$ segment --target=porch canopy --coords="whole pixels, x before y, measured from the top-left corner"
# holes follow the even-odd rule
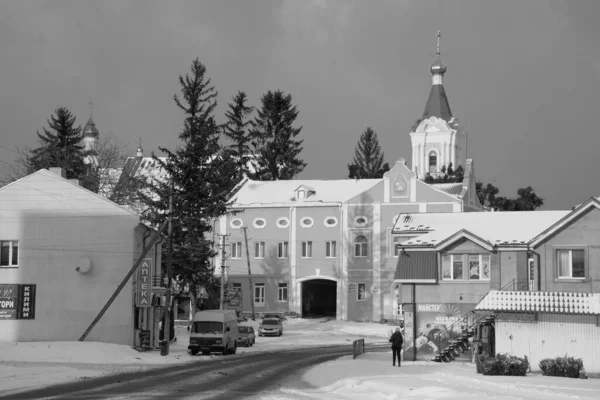
[[[398,261],[394,279],[395,282],[404,283],[437,283],[437,253],[434,251],[401,251],[398,257]]]

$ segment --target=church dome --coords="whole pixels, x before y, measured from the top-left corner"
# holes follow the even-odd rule
[[[98,138],[99,136],[99,132],[94,123],[91,116],[90,117],[82,131],[83,137],[91,137]]]
[[[430,67],[430,71],[433,75],[438,74],[442,75],[447,71],[447,67],[446,66],[442,61],[439,55],[438,55]]]

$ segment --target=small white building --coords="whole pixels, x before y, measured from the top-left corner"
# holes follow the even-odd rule
[[[147,243],[153,231],[141,223],[138,215],[62,177],[62,171],[58,168],[56,173],[45,170],[38,171],[0,189],[0,341],[75,341],[79,339],[120,284]],[[104,316],[90,333],[86,340],[131,345],[138,343],[138,330],[147,330],[153,326],[154,308],[150,304],[135,308],[136,274],[126,284]],[[152,262],[146,263],[155,273],[160,271],[160,246],[158,242],[147,256]]]
[[[587,373],[600,373],[600,301],[600,293],[542,292],[510,291],[499,291],[493,290],[488,293],[476,307],[476,311],[494,311],[495,329],[495,354],[508,353],[519,357],[528,356],[532,371],[540,371],[539,363],[542,359],[563,356],[581,358]]]

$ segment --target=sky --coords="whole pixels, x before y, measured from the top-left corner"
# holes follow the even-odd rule
[[[289,93],[299,112],[297,122],[304,147],[301,155],[308,164],[298,179],[346,179],[357,141],[367,126],[377,133],[388,163],[404,157],[411,165],[410,128],[423,112],[431,84],[429,66],[435,58],[437,30],[442,32],[441,53],[448,70],[443,80],[453,114],[469,132],[468,157],[473,159],[476,180],[495,184],[503,196],[514,197],[518,188],[532,186],[545,201],[544,209],[567,209],[599,194],[600,175],[594,169],[600,138],[596,123],[600,85],[600,26],[596,21],[600,11],[600,2],[593,0],[569,1],[534,0],[474,1],[293,0],[145,1],[134,0],[64,1],[7,0],[0,3],[0,172],[3,176],[17,149],[37,146],[36,131],[41,131],[56,108],[66,106],[83,126],[87,120],[91,100],[94,120],[101,134],[112,133],[134,154],[141,137],[145,156],[161,147],[175,148],[184,118],[172,99],[179,90],[178,76],[189,72],[192,61],[197,58],[206,66],[208,76],[218,92],[217,121],[223,122],[227,105],[238,91],[245,91],[252,106],[260,106],[260,97],[270,89]]]

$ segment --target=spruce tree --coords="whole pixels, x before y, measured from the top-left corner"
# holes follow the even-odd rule
[[[364,132],[363,132],[355,149],[355,154],[353,162],[348,165],[349,173],[349,178],[359,179],[382,178],[384,173],[390,170],[389,164],[384,162],[384,154],[378,141],[377,134],[368,126]]]
[[[26,166],[28,174],[44,168],[59,167],[65,171],[67,179],[77,179],[82,186],[94,192],[98,192],[98,178],[97,173],[92,166],[86,166],[84,159],[88,154],[82,141],[82,133],[81,126],[75,126],[76,118],[66,107],[59,107],[48,121],[48,129],[44,127],[42,133],[37,132],[39,147],[25,153],[22,165]]]
[[[233,184],[231,179],[236,173],[236,165],[230,157],[225,156],[219,143],[221,127],[217,125],[213,114],[217,104],[216,100],[217,92],[206,75],[206,67],[197,59],[192,62],[190,73],[179,77],[182,94],[174,96],[175,103],[184,115],[184,126],[179,136],[181,143],[175,150],[159,147],[167,156],[164,162],[153,153],[154,160],[158,162],[166,173],[167,178],[155,181],[149,191],[142,191],[139,196],[148,205],[148,210],[144,215],[145,219],[156,226],[162,223],[168,215],[170,193],[173,200],[173,273],[183,285],[189,286],[195,305],[200,285],[210,288],[219,284],[213,275],[214,270],[209,261],[215,254],[211,235],[212,223],[216,218],[227,213],[228,209],[226,203]]]
[[[238,167],[238,178],[241,178],[244,174],[248,175],[249,172],[248,167],[249,162],[254,162],[251,158],[252,150],[250,146],[252,140],[250,130],[254,123],[248,118],[255,108],[246,105],[247,97],[244,92],[238,91],[237,95],[233,97],[233,102],[228,104],[229,109],[225,114],[227,121],[224,127],[224,134],[232,143],[226,148],[230,155],[237,161]]]
[[[280,90],[274,92],[269,91],[261,97],[261,108],[257,113],[252,131],[252,138],[256,153],[256,171],[252,177],[258,180],[288,180],[301,173],[307,164],[298,157],[302,149],[303,140],[296,139],[303,127],[294,128],[294,123],[299,113],[296,106],[292,106],[292,98],[290,94],[286,95]]]

